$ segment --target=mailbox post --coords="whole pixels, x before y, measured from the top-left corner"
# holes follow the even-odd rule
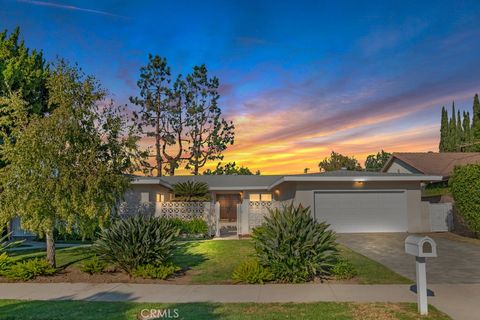
[[[406,253],[415,256],[416,262],[416,275],[417,297],[418,310],[421,315],[428,315],[427,287],[426,274],[426,257],[437,257],[436,242],[429,237],[412,236],[407,237],[405,240],[405,249]]]

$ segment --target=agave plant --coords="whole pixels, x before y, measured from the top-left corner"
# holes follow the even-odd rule
[[[118,220],[112,224],[110,228],[103,230],[100,234],[98,239],[93,245],[93,249],[98,256],[107,261],[116,265],[123,270],[131,274],[137,267],[148,264],[157,265],[162,265],[170,261],[176,245],[176,240],[179,230],[169,219],[147,216],[139,216],[130,216],[124,219]]]
[[[173,191],[176,197],[178,197],[186,201],[201,200],[208,199],[208,195],[209,189],[208,184],[203,182],[187,181],[185,182],[180,182],[173,185]]]
[[[5,252],[7,249],[12,248],[18,246],[22,243],[24,242],[24,240],[16,241],[10,241],[8,240],[12,233],[9,233],[2,237],[0,237],[0,253]]]
[[[311,280],[314,276],[328,274],[335,263],[337,258],[337,251],[334,232],[328,229],[329,225],[324,222],[317,222],[310,214],[309,208],[297,207],[291,204],[280,209],[270,210],[270,216],[265,218],[265,222],[258,228],[254,230],[252,236],[257,254],[261,263],[273,272],[275,280],[285,282],[303,282]]]

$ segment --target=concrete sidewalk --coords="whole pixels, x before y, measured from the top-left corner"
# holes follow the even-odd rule
[[[146,284],[129,284],[51,283],[1,283],[0,288],[0,299],[41,300],[68,300],[113,301],[157,302],[166,303],[209,302],[229,303],[254,302],[258,303],[313,302],[323,301],[344,302],[416,302],[416,295],[409,290],[409,285],[354,285],[304,284],[236,285],[168,285]],[[454,319],[477,319],[480,312],[480,305],[477,300],[480,295],[480,284],[464,285],[439,285],[429,286],[435,293],[437,297],[430,297],[428,302],[448,314]]]

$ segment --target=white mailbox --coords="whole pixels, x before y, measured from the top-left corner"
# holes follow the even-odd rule
[[[437,257],[437,253],[436,244],[434,240],[429,237],[425,236],[425,237],[410,235],[405,240],[405,250],[407,254],[413,255],[417,257]]]
[[[426,258],[431,257],[437,257],[437,250],[435,241],[429,237],[416,236],[412,235],[405,238],[405,253],[415,256],[416,266],[416,287],[418,310],[421,315],[427,315],[428,313],[427,291],[426,270]]]

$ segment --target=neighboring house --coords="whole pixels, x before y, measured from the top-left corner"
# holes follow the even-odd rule
[[[253,228],[260,224],[270,208],[274,208],[291,202],[311,208],[312,215],[319,221],[327,221],[335,231],[348,233],[359,232],[425,232],[445,230],[446,227],[439,228],[431,226],[429,204],[421,201],[421,184],[443,180],[442,176],[421,174],[364,172],[341,170],[316,174],[261,176],[219,175],[199,176],[147,177],[135,177],[132,183],[132,189],[126,196],[126,206],[133,208],[147,204],[150,204],[156,215],[177,215],[188,214],[194,211],[198,214],[215,215],[212,228],[218,230],[223,226],[236,226],[238,234],[249,234]],[[205,182],[209,185],[212,201],[192,210],[193,205],[173,202],[172,184],[189,180]]]
[[[445,152],[441,153],[425,152],[427,153],[393,153],[383,168],[381,172],[394,173],[410,173],[442,176],[442,180],[447,182],[455,167],[463,165],[480,163],[480,153]]]

